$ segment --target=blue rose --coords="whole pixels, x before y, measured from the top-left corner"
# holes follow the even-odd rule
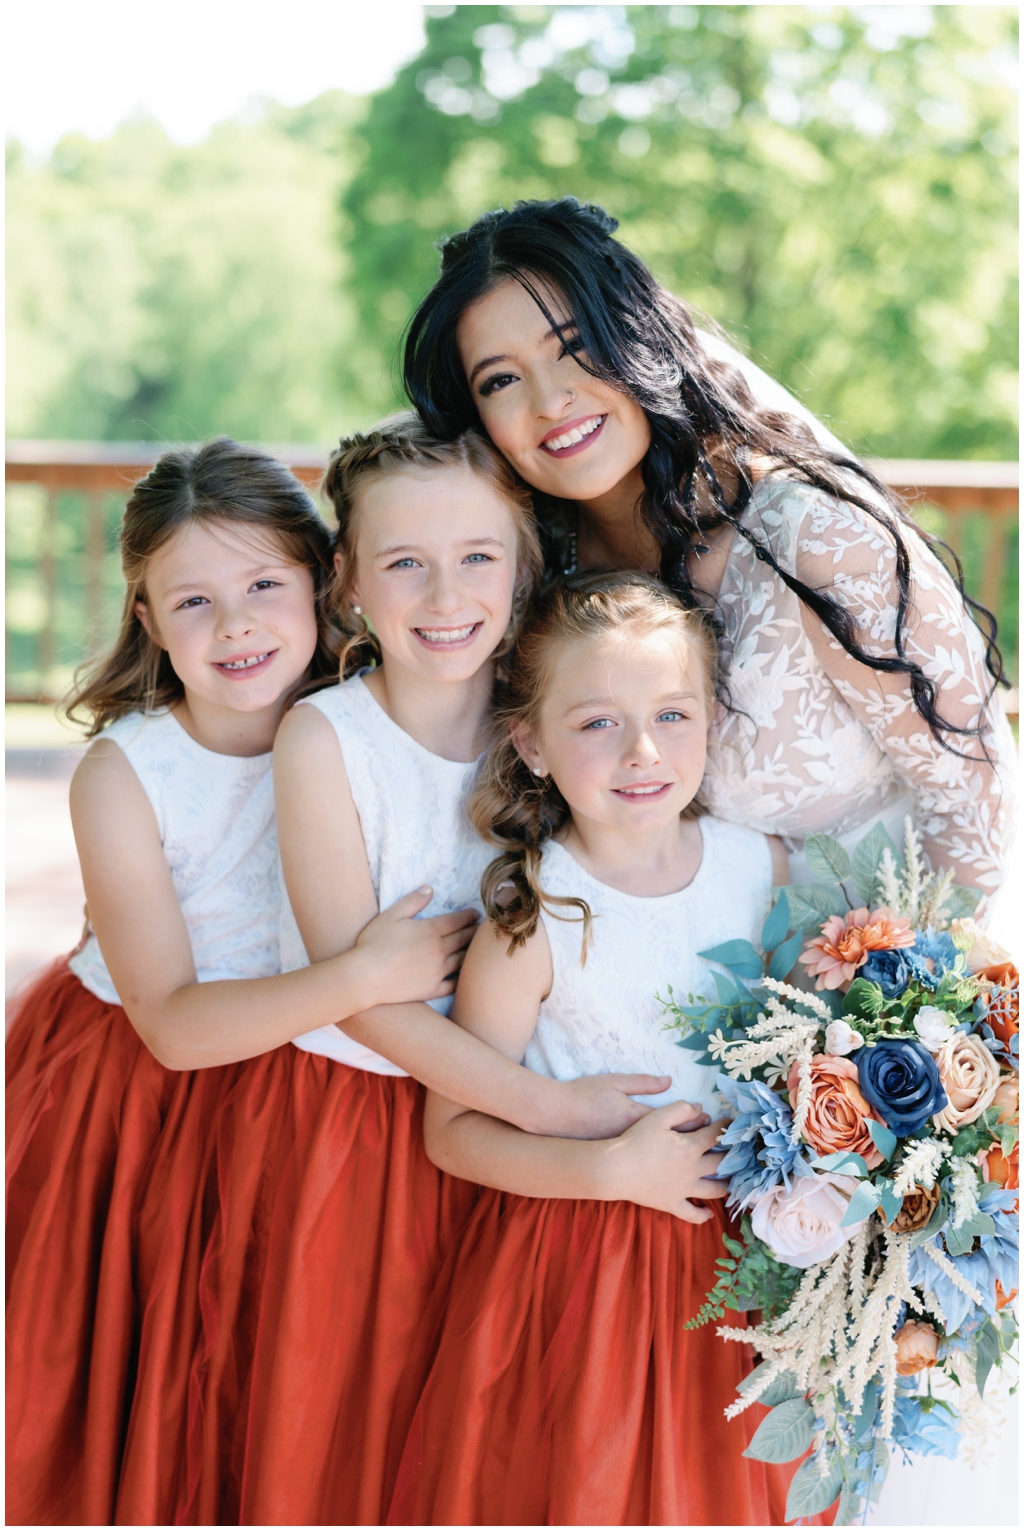
[[[863,1047],[850,1056],[858,1068],[860,1089],[863,1095],[897,1137],[906,1137],[918,1131],[929,1118],[947,1105],[947,1097],[942,1086],[935,1061],[923,1044],[915,1040],[883,1039],[872,1047]]]
[[[910,982],[910,971],[903,953],[900,949],[871,951],[857,976],[877,984],[886,998],[896,998],[904,992]]]

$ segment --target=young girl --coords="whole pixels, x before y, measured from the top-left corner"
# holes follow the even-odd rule
[[[280,975],[279,893],[269,750],[284,707],[296,693],[336,676],[339,634],[322,609],[331,570],[329,536],[307,494],[284,467],[253,450],[219,439],[195,451],[169,452],[134,490],[125,510],[120,546],[128,593],[116,646],[73,699],[98,737],[75,773],[70,802],[88,900],[88,934],[70,961],[60,960],[20,1000],[8,1044],[8,1518],[23,1524],[168,1520],[186,1430],[189,1365],[198,1328],[205,1229],[204,1177],[218,1105],[240,1085],[241,1061],[376,1001],[448,995],[473,916],[463,913],[416,921],[430,895],[424,888],[365,926],[352,950],[300,972]]]
[[[250,1065],[218,1116],[217,1216],[202,1273],[206,1327],[193,1371],[193,1433],[174,1519],[210,1523],[380,1524],[389,1499],[388,1442],[405,1422],[394,1417],[396,1388],[421,1314],[447,1254],[473,1205],[477,1188],[439,1173],[422,1146],[422,1079],[475,1109],[499,1113],[527,1131],[601,1136],[620,1131],[646,1112],[628,1093],[656,1092],[669,1082],[644,1074],[562,1082],[532,1074],[421,1003],[385,1008],[309,1034]],[[336,610],[348,635],[344,683],[308,698],[286,715],[275,746],[275,782],[282,862],[295,920],[286,912],[281,950],[284,966],[341,961],[383,904],[428,881],[442,911],[475,904],[488,853],[466,824],[463,805],[486,735],[496,663],[539,561],[528,501],[498,454],[475,432],[441,447],[408,417],[345,443],[331,461],[325,488],[338,514]]]
[[[399,1524],[761,1524],[773,1517],[764,1465],[742,1459],[749,1427],[722,1417],[745,1370],[742,1357],[707,1328],[685,1329],[714,1279],[723,1223],[710,1117],[714,1077],[666,1034],[658,993],[707,989],[712,974],[696,953],[730,937],[756,937],[775,883],[787,877],[782,847],[749,830],[701,816],[697,805],[715,685],[715,642],[705,621],[646,575],[591,574],[549,589],[532,611],[516,654],[500,731],[473,802],[474,823],[501,852],[483,879],[487,921],[476,933],[460,977],[454,1012],[462,1025],[536,1072],[561,1079],[584,1070],[644,1068],[671,1074],[671,1089],[650,1103],[667,1102],[612,1142],[570,1142],[530,1136],[431,1093],[426,1118],[427,1150],[438,1166],[496,1189],[482,1194],[409,1363],[416,1393],[428,1358],[434,1363],[406,1443],[390,1519]]]

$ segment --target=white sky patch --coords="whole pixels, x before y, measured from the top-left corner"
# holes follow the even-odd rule
[[[124,120],[140,114],[152,116],[180,143],[199,143],[216,122],[239,115],[252,101],[267,97],[288,106],[299,105],[333,88],[360,95],[380,89],[424,46],[423,6],[406,0],[172,0],[23,0],[8,9],[6,33],[5,129],[8,136],[19,139],[34,155],[46,154],[66,133],[79,132],[97,140],[106,137]]]

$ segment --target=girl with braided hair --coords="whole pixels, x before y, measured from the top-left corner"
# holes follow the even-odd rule
[[[532,489],[549,569],[636,568],[654,573],[685,599],[713,609],[719,630],[724,705],[711,728],[705,796],[715,814],[785,838],[795,881],[810,881],[802,844],[819,831],[854,844],[879,817],[898,835],[909,811],[935,864],[955,868],[957,881],[990,896],[1002,881],[1011,832],[1012,740],[995,688],[1004,681],[993,618],[965,594],[957,561],[952,575],[894,496],[791,398],[716,336],[696,327],[693,316],[614,235],[617,224],[603,209],[569,197],[488,213],[443,244],[441,274],[410,322],[405,355],[406,390],[432,431],[449,436],[478,421]]]
[[[194,1366],[196,1456],[185,1479],[177,1519],[202,1523],[380,1524],[392,1481],[387,1447],[405,1419],[395,1415],[397,1388],[424,1305],[477,1194],[472,1183],[445,1175],[428,1161],[422,1142],[422,1081],[475,1110],[498,1113],[526,1131],[590,1137],[612,1136],[647,1112],[630,1094],[655,1095],[669,1082],[647,1072],[558,1081],[526,1070],[448,1020],[451,985],[414,1003],[384,1005],[311,1031],[252,1065],[216,1119],[218,1223],[208,1238],[203,1274],[205,1306],[212,1316]],[[342,631],[341,683],[304,698],[284,718],[275,743],[275,798],[282,865],[288,898],[281,930],[281,961],[288,977],[345,958],[382,907],[417,890],[430,915],[473,920],[489,852],[465,818],[464,802],[486,743],[495,677],[540,563],[530,502],[503,459],[480,433],[436,443],[413,416],[341,442],[329,465],[324,489],[338,516],[331,608]]]
[[[593,1070],[643,1066],[672,1076],[670,1091],[645,1099],[655,1110],[613,1141],[583,1142],[532,1136],[431,1093],[425,1120],[428,1153],[440,1167],[486,1185],[442,1282],[409,1369],[421,1397],[408,1435],[390,1516],[391,1523],[445,1525],[740,1525],[780,1523],[786,1476],[742,1457],[754,1424],[723,1419],[746,1366],[738,1347],[722,1347],[712,1328],[686,1329],[713,1280],[724,1220],[713,1148],[721,1124],[710,1122],[715,1076],[675,1044],[656,995],[710,989],[712,972],[696,953],[732,938],[755,938],[787,863],[780,842],[704,814],[699,802],[708,725],[715,703],[716,646],[707,620],[647,575],[576,575],[540,594],[511,663],[507,695],[472,807],[474,823],[497,852],[482,882],[487,919],[474,936],[460,978],[453,1011],[459,1023],[532,1071],[562,1079]]]

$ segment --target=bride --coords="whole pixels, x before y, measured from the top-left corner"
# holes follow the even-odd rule
[[[723,341],[697,329],[688,311],[613,234],[618,224],[601,209],[569,198],[490,213],[444,243],[440,276],[411,321],[405,356],[405,388],[432,432],[452,436],[478,422],[533,490],[550,570],[644,568],[717,612],[725,689],[709,748],[704,794],[711,813],[786,840],[794,882],[812,881],[802,849],[808,835],[825,832],[851,845],[880,818],[896,839],[911,813],[930,860],[982,894],[981,914],[1004,879],[1012,823],[1013,740],[995,692],[1003,673],[992,617],[965,594],[894,496],[792,399]],[[995,1523],[997,1484],[987,1471],[985,1504],[961,1464],[939,1463],[939,1473],[893,1472],[875,1516],[891,1524]],[[942,1509],[922,1502],[923,1480],[942,1483]]]

